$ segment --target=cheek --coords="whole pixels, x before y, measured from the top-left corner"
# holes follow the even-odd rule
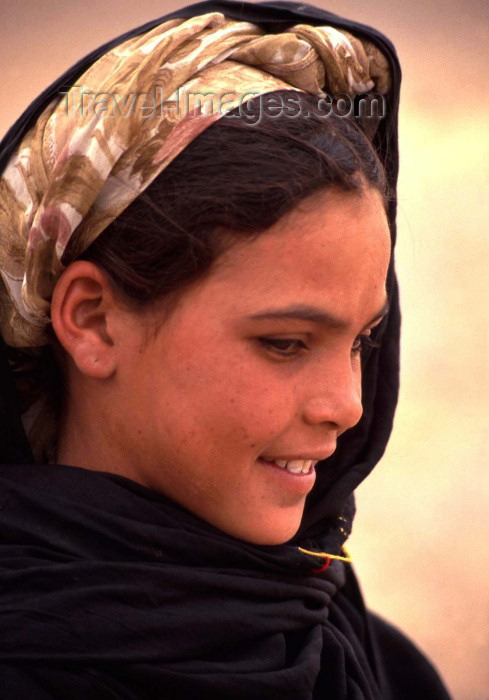
[[[255,373],[247,377],[240,373],[238,377],[221,377],[215,391],[209,392],[207,388],[200,396],[200,405],[195,405],[196,412],[195,419],[205,432],[212,435],[216,443],[227,442],[232,449],[243,447],[258,448],[285,430],[293,417],[291,410],[292,401],[286,397],[285,392],[264,377],[259,377]]]
[[[293,384],[278,367],[272,366],[257,354],[253,347],[240,340],[207,337],[204,328],[198,337],[173,338],[172,343],[164,344],[151,358],[151,370],[143,378],[145,387],[141,394],[144,401],[148,395],[154,397],[148,418],[161,438],[195,453],[215,455],[224,451],[236,454],[238,450],[247,449],[262,451],[264,445],[285,430],[294,416],[295,397]]]
[[[201,438],[200,443],[207,441],[217,449],[235,453],[243,448],[261,451],[266,444],[286,429],[293,417],[294,402],[289,387],[278,381],[277,377],[259,362],[251,364],[248,360],[225,364],[213,364],[207,375],[207,379],[200,382],[198,376],[193,383],[190,379],[177,400],[185,403],[187,408],[184,419],[187,423],[197,427],[197,436]],[[202,365],[196,372],[202,375]],[[188,377],[195,376],[193,372],[189,372]]]

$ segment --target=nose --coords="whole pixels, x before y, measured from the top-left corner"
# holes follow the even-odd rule
[[[315,373],[303,405],[303,419],[309,425],[329,424],[339,435],[358,423],[363,413],[361,390],[361,371],[353,366],[349,356],[348,360],[331,363],[319,373]]]

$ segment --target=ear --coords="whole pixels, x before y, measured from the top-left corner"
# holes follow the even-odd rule
[[[110,330],[112,318],[118,311],[115,297],[106,274],[96,265],[87,261],[76,261],[66,268],[58,281],[54,290],[51,305],[51,318],[53,329],[59,341],[82,374],[95,378],[108,378],[115,372],[117,359],[114,344]]]

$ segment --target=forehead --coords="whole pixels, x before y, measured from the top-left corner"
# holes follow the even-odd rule
[[[386,216],[380,194],[373,189],[361,194],[330,191],[318,193],[306,199],[269,229],[252,240],[235,244],[221,256],[209,281],[213,287],[229,297],[227,303],[238,307],[260,303],[269,300],[279,300],[285,303],[323,303],[327,300],[331,312],[336,306],[343,311],[349,305],[353,314],[371,298],[372,305],[382,306],[385,295],[385,281],[390,254],[390,235]]]

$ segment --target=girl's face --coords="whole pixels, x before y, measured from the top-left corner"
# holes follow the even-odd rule
[[[154,336],[148,337],[148,318],[129,313],[123,358],[117,370],[118,397],[108,417],[110,448],[115,471],[163,493],[209,523],[238,538],[258,544],[280,544],[290,539],[299,527],[307,495],[314,486],[316,462],[333,454],[338,436],[356,424],[361,416],[361,345],[385,312],[386,298],[385,282],[390,253],[390,238],[386,216],[378,192],[370,189],[362,195],[332,191],[311,196],[259,237],[234,245],[219,258],[210,274],[186,290]]]

